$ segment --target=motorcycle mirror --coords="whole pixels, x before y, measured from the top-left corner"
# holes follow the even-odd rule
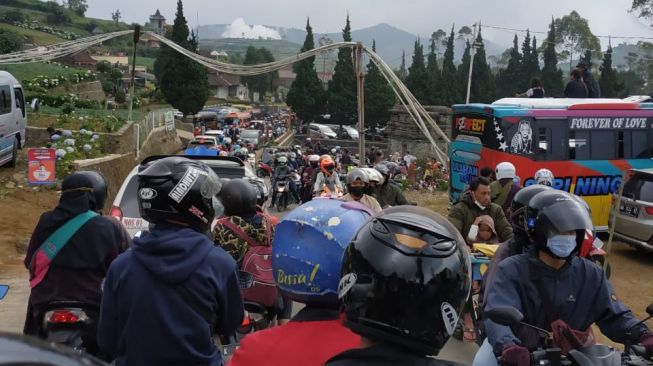
[[[5,297],[8,292],[9,288],[9,285],[0,285],[0,300],[1,300]]]
[[[648,315],[653,316],[653,303],[647,306],[646,311]]]
[[[239,281],[239,285],[240,289],[248,289],[252,287],[254,281],[253,276],[251,273],[243,271],[239,271],[238,273]]]
[[[498,324],[506,326],[510,326],[519,324],[523,319],[523,315],[518,309],[511,307],[498,307],[493,309],[487,310],[484,313],[489,319]]]

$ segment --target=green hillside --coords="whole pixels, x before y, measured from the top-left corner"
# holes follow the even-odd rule
[[[240,54],[244,56],[247,49],[250,45],[259,48],[264,47],[270,51],[276,60],[295,55],[299,52],[301,45],[283,40],[247,39],[202,39],[200,42],[200,48],[205,50],[207,49],[219,51],[224,51],[231,55],[234,54]]]
[[[9,65],[0,65],[0,70],[8,71],[21,82],[23,81],[32,79],[39,76],[44,76],[48,77],[61,75],[68,76],[85,70],[69,67],[55,63],[50,63],[38,62],[36,63],[15,64]]]

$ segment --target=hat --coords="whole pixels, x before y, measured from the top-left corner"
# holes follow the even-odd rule
[[[493,220],[491,216],[487,215],[483,215],[478,217],[479,219],[479,224],[478,222],[479,227],[481,224],[487,225],[491,230],[496,237],[497,234],[495,228],[494,220]]]
[[[578,68],[582,68],[587,69],[587,63],[583,60],[582,60],[575,66]]]

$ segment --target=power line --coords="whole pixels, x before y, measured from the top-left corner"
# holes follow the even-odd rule
[[[532,34],[548,34],[548,31],[535,31],[527,29],[520,29],[505,27],[495,26],[483,24],[483,28],[488,28],[507,31],[516,32],[520,32],[524,33],[528,31]],[[642,39],[653,40],[653,37],[645,36],[623,36],[601,35],[594,35],[595,37],[600,38],[623,39]]]

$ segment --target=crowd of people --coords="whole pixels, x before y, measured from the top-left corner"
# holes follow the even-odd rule
[[[614,342],[638,344],[653,353],[653,335],[618,298],[602,270],[579,255],[593,229],[589,208],[571,194],[551,188],[554,178],[550,171],[539,171],[535,185],[521,188],[514,165],[506,161],[474,178],[446,218],[430,210],[409,204],[392,178],[401,172],[398,164],[373,151],[369,167],[356,167],[345,151],[319,155],[316,150],[295,146],[291,151],[267,151],[275,170],[273,181],[294,170],[301,176],[296,198],[304,203],[280,222],[265,211],[265,190],[256,179],[234,179],[224,182],[204,163],[179,156],[162,158],[141,167],[138,174],[138,204],[143,218],[152,224],[148,232],[131,239],[119,222],[101,215],[108,189],[101,173],[77,172],[64,179],[59,206],[42,215],[30,242],[25,264],[30,273],[31,292],[24,334],[44,337],[42,326],[47,304],[53,301],[81,301],[96,307],[97,327],[85,340],[87,350],[118,365],[222,365],[224,360],[213,336],[228,337],[240,327],[245,316],[244,303],[253,293],[243,289],[239,272],[252,263],[268,272],[275,282],[255,295],[277,318],[270,328],[245,335],[229,363],[238,365],[447,365],[434,358],[457,328],[463,327],[464,339],[481,343],[474,365],[494,365],[500,357],[504,365],[531,366],[530,352],[547,345],[529,327],[510,327],[482,318],[476,324],[468,322],[471,293],[480,293],[481,307],[488,310],[510,307],[521,311],[524,323],[554,331],[553,341],[563,352],[595,342],[590,325],[595,324]],[[480,285],[472,287],[470,256],[474,243],[496,244],[497,251]],[[304,303],[304,309],[292,316],[292,302]],[[224,208],[224,214],[215,218],[216,199]],[[64,230],[69,239],[61,239]]]
[[[569,80],[566,85],[563,94],[565,98],[600,98],[601,94],[600,87],[598,83],[591,73],[591,68],[585,60],[581,60],[572,71],[571,69],[569,76]],[[516,97],[539,98],[545,98],[546,94],[543,84],[539,78],[533,78],[531,81],[531,88],[522,93],[518,93]]]

